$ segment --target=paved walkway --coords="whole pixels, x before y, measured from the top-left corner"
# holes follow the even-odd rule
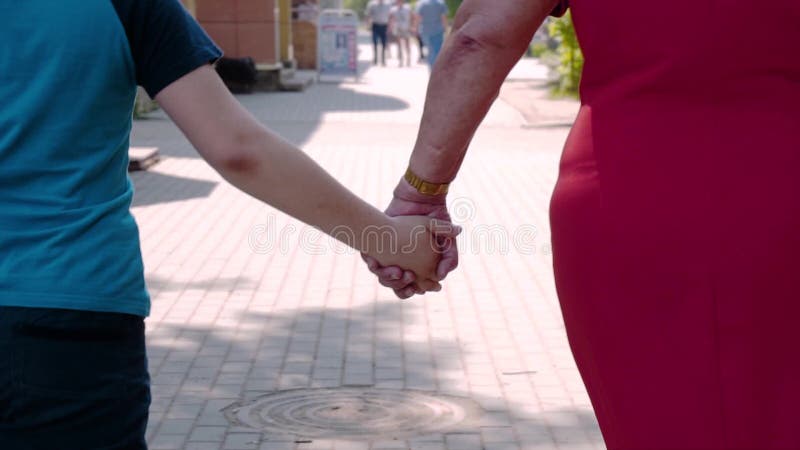
[[[462,265],[448,279],[442,292],[402,302],[380,286],[354,253],[343,251],[328,239],[231,188],[201,160],[162,112],[134,124],[133,145],[159,147],[165,159],[147,172],[132,175],[137,189],[133,211],[140,225],[147,279],[153,300],[152,316],[147,320],[153,395],[148,438],[152,449],[406,449],[493,450],[567,448],[603,448],[592,410],[568,349],[552,279],[547,207],[557,172],[558,157],[576,108],[575,102],[549,102],[539,89],[546,71],[529,60],[516,68],[477,136],[451,194],[453,219],[466,227],[461,239]],[[262,121],[297,144],[354,191],[379,207],[388,204],[392,188],[405,168],[423,106],[427,74],[426,67],[396,68],[392,59],[388,68],[370,68],[358,83],[316,85],[305,92],[244,95],[239,99]],[[465,430],[400,439],[383,438],[368,442],[296,439],[231,425],[221,410],[231,404],[281,390],[349,386],[414,390],[472,398],[485,412]]]

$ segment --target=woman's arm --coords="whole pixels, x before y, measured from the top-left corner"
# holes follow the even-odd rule
[[[501,85],[510,70],[526,50],[535,32],[557,3],[557,0],[505,0],[499,1],[465,0],[457,12],[452,30],[432,71],[427,93],[426,103],[417,140],[410,161],[411,170],[427,181],[443,183],[452,181],[456,176],[472,136],[498,94]]]
[[[501,85],[508,73],[527,48],[535,32],[557,3],[557,0],[501,0],[495,1],[465,0],[457,12],[451,33],[431,73],[423,116],[416,143],[408,167],[424,180],[435,183],[448,183],[455,178],[474,133],[498,94]],[[449,219],[445,195],[433,197],[420,194],[402,178],[394,191],[394,197],[386,212],[391,216],[423,214],[445,220]],[[414,275],[397,267],[387,267],[368,257],[364,257],[370,270],[377,275],[382,284],[393,289],[402,299],[425,291],[424,286],[414,286]],[[458,265],[458,253],[455,240],[443,239],[444,248],[436,276],[441,280]]]
[[[377,260],[394,261],[399,265],[414,266],[422,279],[434,278],[433,266],[438,259],[427,241],[422,241],[418,254],[397,255],[390,250],[413,239],[414,227],[428,223],[424,220],[400,222],[388,217],[350,192],[305,154],[261,125],[229,92],[211,66],[203,66],[166,87],[155,98],[204,158],[229,182],[243,191],[367,254],[374,254]],[[382,242],[378,245],[367,238],[376,236],[375,227],[391,227],[398,242]],[[384,240],[390,238],[384,233],[380,233]]]

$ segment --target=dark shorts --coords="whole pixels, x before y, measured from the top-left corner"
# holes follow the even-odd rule
[[[372,24],[372,37],[373,45],[376,45],[380,42],[383,47],[385,47],[387,43],[388,33],[388,24]]]
[[[3,450],[72,449],[90,450],[99,449],[146,449],[145,435],[150,399],[149,379],[145,347],[143,318],[133,315],[35,308],[0,307],[0,446]]]

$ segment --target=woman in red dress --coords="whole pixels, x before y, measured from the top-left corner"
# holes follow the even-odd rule
[[[800,3],[796,0],[678,0],[662,1],[572,0],[569,5],[586,60],[581,89],[582,107],[567,142],[551,207],[552,234],[556,282],[570,343],[609,449],[695,448],[800,449],[800,298],[797,285],[800,275]],[[465,0],[432,76],[419,138],[411,158],[410,172],[430,186],[453,181],[471,136],[508,73],[549,11],[564,12],[566,1],[536,0],[497,2]],[[444,194],[430,196],[402,180],[388,212],[396,214],[428,213],[445,218]],[[403,297],[415,289],[388,280],[391,267],[375,271]],[[452,250],[442,263],[441,276],[456,266]]]

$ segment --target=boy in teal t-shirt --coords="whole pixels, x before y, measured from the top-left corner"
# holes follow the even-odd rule
[[[420,291],[437,288],[435,239],[451,235],[453,230],[433,230],[430,219],[419,217],[389,218],[351,194],[302,153],[263,127],[231,97],[211,65],[222,53],[176,0],[92,0],[70,1],[30,0],[0,3],[0,166],[0,449],[146,449],[144,435],[150,398],[143,321],[149,310],[136,224],[129,210],[134,190],[127,175],[129,134],[136,87],[141,84],[160,104],[215,169],[238,188],[328,233],[345,226],[353,233],[335,236],[387,266],[401,266],[416,273]],[[396,242],[368,249],[362,234],[375,225],[394,228]],[[395,255],[386,251],[420,241],[413,251]]]

